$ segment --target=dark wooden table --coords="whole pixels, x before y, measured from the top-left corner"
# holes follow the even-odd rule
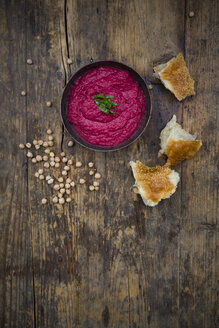
[[[217,273],[216,266],[217,180],[218,141],[216,113],[217,61],[216,26],[218,14],[218,1],[177,0],[135,0],[71,0],[61,1],[1,0],[0,5],[1,64],[0,69],[1,120],[0,139],[1,149],[0,166],[1,216],[0,255],[1,290],[0,309],[0,327],[81,327],[86,328],[111,327],[133,327],[174,328],[178,327],[207,328],[217,327],[216,283]],[[153,112],[149,126],[141,138],[126,149],[112,153],[98,153],[87,150],[76,144],[70,151],[67,146],[69,136],[64,132],[59,115],[62,90],[71,74],[91,61],[107,59],[121,61],[137,70],[153,88],[151,92]],[[155,208],[146,208],[140,198],[131,190],[134,180],[127,162],[138,159],[150,166],[158,164],[159,133],[174,113],[179,121],[190,133],[196,133],[204,145],[196,156],[175,168],[181,174],[181,181],[176,192],[170,200],[163,201]],[[33,177],[35,170],[23,151],[18,149],[18,144],[44,135],[48,126],[55,131],[56,151],[64,150],[75,159],[84,162],[93,161],[103,176],[99,192],[89,192],[87,186],[77,187],[71,205],[65,205],[63,211],[50,204],[46,206],[39,205],[42,195],[52,196],[46,183],[38,183]],[[196,82],[196,95],[180,102],[152,77],[153,63],[183,52],[190,71]],[[51,108],[45,107],[48,99],[54,103]],[[33,65],[26,65],[27,58],[33,59]],[[26,98],[20,95],[21,90],[27,90]],[[66,62],[69,56],[73,61],[72,66]],[[189,11],[194,11],[194,17],[189,17]],[[87,174],[83,167],[81,173]]]

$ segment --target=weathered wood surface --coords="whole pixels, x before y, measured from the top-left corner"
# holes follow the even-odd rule
[[[209,1],[139,0],[132,1],[74,0],[38,1],[22,0],[18,1],[0,1],[1,72],[1,128],[0,133],[1,151],[0,172],[1,208],[0,229],[1,278],[0,327],[136,327],[216,327],[217,305],[216,301],[217,275],[216,262],[217,202],[218,198],[217,179],[218,142],[216,112],[216,63],[217,55],[216,34],[218,10],[216,0]],[[45,135],[45,130],[50,126],[55,132],[58,152],[62,149],[70,153],[66,145],[69,137],[63,130],[59,117],[60,98],[62,89],[71,74],[84,65],[92,60],[113,59],[126,63],[136,69],[153,87],[152,93],[153,113],[150,124],[142,137],[127,149],[108,154],[92,152],[76,145],[71,152],[74,158],[83,162],[94,161],[103,177],[99,193],[90,193],[86,186],[77,187],[73,204],[66,206],[63,212],[50,205],[44,207],[38,205],[42,195],[51,196],[51,192],[45,183],[36,183],[33,176],[35,170],[17,146],[20,142],[31,141],[36,137]],[[179,165],[176,169],[181,175],[181,181],[177,191],[170,200],[161,202],[157,208],[145,208],[141,200],[132,190],[133,178],[127,162],[138,159],[149,165],[156,165],[159,146],[159,133],[174,112],[183,126],[203,139],[203,146],[200,152],[192,159]],[[183,51],[192,76],[196,79],[196,95],[180,103],[152,77],[152,64]],[[26,65],[26,58],[33,58],[34,65]],[[52,100],[53,106],[49,109],[45,105],[46,100]],[[27,90],[27,97],[20,97],[20,90]],[[73,65],[67,65],[67,57],[73,58]],[[188,13],[192,10],[196,15],[190,19]],[[82,168],[81,174],[87,176],[86,169]]]

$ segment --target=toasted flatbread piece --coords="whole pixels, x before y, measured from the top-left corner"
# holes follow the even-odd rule
[[[139,161],[135,162],[131,161],[130,165],[132,169],[135,180],[135,185],[138,189],[138,191],[142,198],[146,206],[150,206],[154,207],[163,199],[168,198],[175,192],[177,185],[180,179],[178,173],[171,169],[166,165],[164,166],[148,167],[143,164]]]
[[[171,60],[164,64],[159,65],[153,68],[155,73],[154,75],[161,80],[165,87],[171,91],[179,101],[191,95],[195,95],[194,86],[194,81],[189,73],[184,59],[181,53],[176,57],[172,58]]]
[[[195,140],[196,136],[189,133],[184,130],[176,121],[176,117],[174,114],[172,118],[167,124],[166,127],[162,130],[160,135],[161,145],[160,153],[168,155],[168,165],[172,166],[176,165],[185,159],[189,159],[189,158],[193,157],[200,148],[202,144],[201,140]]]

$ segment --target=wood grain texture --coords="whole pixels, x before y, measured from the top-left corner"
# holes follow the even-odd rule
[[[182,174],[183,178],[182,187],[181,213],[182,217],[181,224],[181,277],[181,318],[183,326],[192,327],[202,326],[207,327],[214,327],[218,326],[217,317],[217,290],[216,249],[217,219],[219,215],[218,208],[218,155],[219,143],[216,97],[217,81],[217,42],[214,36],[218,25],[218,1],[204,2],[189,1],[187,7],[186,18],[185,56],[190,71],[196,82],[196,96],[183,102],[183,127],[196,134],[202,139],[203,145],[201,150],[193,160],[184,162],[182,166]],[[194,11],[195,15],[192,19],[188,16],[190,11]]]
[[[1,285],[0,327],[74,327],[93,328],[104,327],[117,328],[130,327],[135,328],[216,327],[216,279],[217,185],[218,138],[216,120],[216,44],[217,1],[187,1],[95,0],[91,1],[69,0],[43,1],[21,0],[0,2],[1,72],[1,97],[2,109],[1,130],[0,186],[2,202],[0,222]],[[153,88],[151,94],[153,109],[151,121],[143,136],[128,148],[112,153],[95,153],[76,144],[71,150],[67,147],[69,137],[63,129],[59,116],[60,99],[63,87],[74,72],[91,61],[111,59],[123,62],[137,70]],[[203,147],[194,158],[176,167],[182,178],[177,191],[170,200],[161,202],[157,208],[146,208],[140,198],[131,190],[134,181],[128,164],[130,160],[140,160],[150,166],[165,161],[157,158],[159,147],[159,133],[174,113],[184,128],[202,138]],[[65,205],[64,209],[50,205],[43,207],[39,204],[42,197],[52,198],[51,190],[46,183],[36,182],[33,176],[36,169],[25,157],[25,152],[18,150],[17,144],[45,136],[48,126],[55,132],[55,152],[64,151],[84,164],[76,175],[91,181],[86,164],[92,160],[102,176],[100,192],[90,193],[87,185],[77,186],[70,205]],[[179,103],[153,76],[152,66],[169,58],[179,52],[184,53],[190,71],[196,82],[197,95]],[[34,65],[26,65],[26,58],[32,58]],[[27,90],[27,97],[20,97],[20,90]],[[48,99],[54,103],[51,108],[45,107]],[[193,18],[189,18],[188,13],[192,10],[196,13]],[[67,62],[68,57],[74,62],[71,66]]]
[[[0,304],[0,327],[33,327],[34,307],[33,275],[32,264],[32,255],[31,228],[29,217],[27,185],[28,181],[27,175],[28,167],[25,155],[18,150],[17,145],[20,141],[26,139],[26,97],[21,97],[20,92],[26,89],[26,78],[24,61],[26,48],[25,29],[25,19],[18,19],[25,11],[25,2],[21,0],[19,5],[10,3],[2,2],[0,11],[1,21],[0,35],[1,39],[1,63],[0,67],[1,73],[0,84],[1,112],[2,116],[0,122],[0,147],[1,151],[0,170],[1,211],[0,232],[0,247],[1,261],[0,270],[1,284],[0,293],[1,299]],[[13,26],[9,23],[13,20]],[[18,38],[18,30],[20,34],[20,38]]]

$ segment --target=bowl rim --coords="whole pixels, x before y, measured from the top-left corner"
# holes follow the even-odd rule
[[[112,60],[98,60],[83,66],[81,68],[71,75],[62,92],[61,101],[61,108],[60,112],[61,120],[65,128],[71,137],[75,142],[88,149],[101,152],[111,152],[123,149],[127,147],[136,141],[144,132],[150,121],[152,112],[152,104],[149,90],[143,77],[135,70],[133,68],[118,61]],[[68,99],[70,91],[75,81],[90,70],[101,66],[112,67],[128,71],[132,77],[138,84],[140,86],[145,98],[145,102],[148,101],[149,104],[145,104],[145,113],[141,123],[137,130],[131,135],[131,137],[125,140],[121,143],[117,145],[113,146],[100,146],[91,144],[81,137],[73,127],[69,121],[67,117],[67,111]],[[142,85],[146,88],[143,91]],[[130,142],[129,139],[133,139]],[[145,94],[147,94],[147,99]],[[140,132],[138,133],[139,128]]]

